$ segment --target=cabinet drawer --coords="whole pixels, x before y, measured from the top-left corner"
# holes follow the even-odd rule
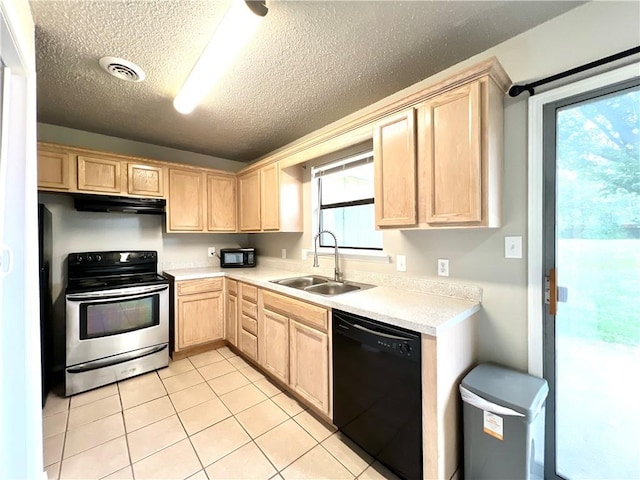
[[[242,292],[242,298],[254,302],[252,303],[257,303],[257,287],[245,284],[242,284],[241,290]]]
[[[240,335],[240,350],[244,353],[253,359],[257,361],[257,356],[258,349],[256,336],[244,330],[241,330]]]
[[[257,319],[257,309],[258,311],[257,305],[246,300],[242,300],[242,314],[250,317],[254,319]]]
[[[207,278],[205,279],[190,280],[177,282],[177,291],[178,295],[183,295],[214,291],[222,289],[222,278]]]
[[[247,316],[243,314],[241,324],[243,329],[253,334],[253,335],[257,335],[258,329],[257,324],[257,320],[254,319]]]
[[[238,289],[237,281],[229,279],[226,279],[226,288],[228,293],[232,295],[237,295],[237,287]]]
[[[264,307],[270,310],[281,313],[300,322],[327,332],[328,324],[328,313],[327,309],[311,304],[292,299],[284,296],[267,291],[263,291],[263,301]]]

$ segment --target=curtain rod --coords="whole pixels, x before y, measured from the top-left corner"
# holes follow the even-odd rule
[[[574,68],[561,73],[550,76],[534,82],[523,85],[513,85],[508,92],[511,97],[516,97],[525,91],[528,91],[531,96],[535,95],[534,88],[587,70],[593,68],[603,65],[640,52],[640,46],[638,46],[592,62]]]

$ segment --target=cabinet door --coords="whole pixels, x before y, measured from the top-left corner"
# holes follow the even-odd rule
[[[260,340],[259,356],[260,364],[267,370],[284,382],[287,383],[289,379],[289,319],[283,315],[264,309],[261,312],[259,342]]]
[[[204,231],[203,214],[203,175],[201,172],[170,168],[169,173],[168,220],[168,231]]]
[[[261,225],[263,230],[280,230],[280,194],[279,167],[278,163],[274,163],[261,169]]]
[[[239,208],[240,220],[240,231],[259,231],[261,228],[261,208],[260,203],[261,199],[260,190],[261,181],[260,176],[260,171],[257,170],[248,174],[238,177],[239,198],[240,204]]]
[[[415,132],[415,114],[413,108],[402,113],[383,119],[375,125],[374,132],[375,200],[376,226],[409,226],[417,224],[417,190]]]
[[[121,166],[120,161],[79,155],[77,158],[78,174],[78,189],[81,190],[95,192],[104,192],[121,193]]]
[[[128,163],[128,193],[134,195],[138,195],[154,197],[164,197],[164,186],[163,169],[160,167],[148,165]]]
[[[419,107],[419,135],[420,161],[424,163],[425,195],[422,200],[426,205],[426,222],[432,225],[466,223],[480,223],[482,219],[482,202],[481,99],[480,81],[476,81],[436,97]]]
[[[237,227],[236,224],[236,181],[235,177],[222,175],[207,174],[207,227],[208,231],[235,231]]]
[[[224,308],[222,291],[208,293],[182,296],[178,296],[178,348],[180,349],[193,346],[223,338],[224,324]]]
[[[70,156],[66,153],[50,152],[42,149],[38,149],[38,188],[60,190],[69,190],[71,186],[70,179]]]
[[[237,347],[237,331],[238,309],[238,300],[236,295],[228,294],[227,298],[226,307],[226,317],[225,336],[226,340],[233,345]]]
[[[314,405],[324,413],[329,415],[329,371],[328,338],[327,334],[318,331],[290,319],[290,378],[289,383],[290,387]]]

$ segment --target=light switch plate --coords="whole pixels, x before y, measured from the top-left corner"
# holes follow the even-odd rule
[[[437,264],[437,274],[440,276],[449,276],[449,260],[447,259],[438,259]]]
[[[287,252],[286,248],[282,248],[284,249],[281,249],[281,257],[282,259],[286,259],[287,257]]]
[[[505,236],[505,258],[522,259],[522,236]]]
[[[406,272],[406,256],[404,255],[397,255],[396,259],[397,267],[397,271]]]

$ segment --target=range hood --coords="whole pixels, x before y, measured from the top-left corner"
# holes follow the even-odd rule
[[[102,195],[90,195],[80,194],[74,196],[74,206],[77,211],[100,212],[113,212],[143,214],[154,214],[158,215],[163,214],[166,203],[166,199],[150,198],[133,198]]]

